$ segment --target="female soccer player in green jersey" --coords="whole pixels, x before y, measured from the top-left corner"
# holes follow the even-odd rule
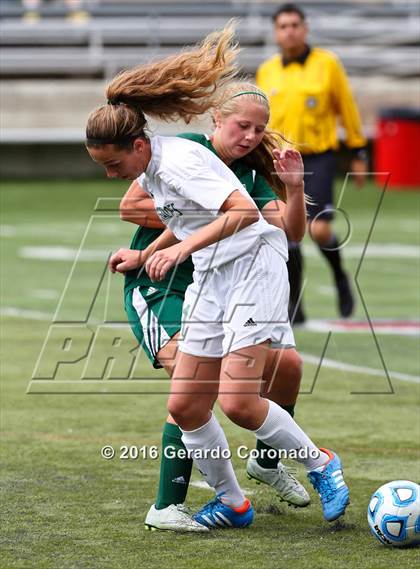
[[[267,98],[253,83],[235,81],[231,83],[220,93],[216,107],[213,112],[215,128],[211,136],[190,133],[179,135],[203,145],[223,159],[246,188],[267,221],[284,229],[289,239],[299,241],[303,236],[305,228],[305,205],[303,193],[284,189],[287,206],[271,189],[266,180],[272,169],[272,164],[259,163],[259,145],[264,143],[269,112]],[[181,328],[182,308],[186,289],[192,281],[193,264],[190,259],[176,267],[159,283],[153,282],[145,271],[127,273],[125,281],[125,306],[134,334],[155,368],[164,367],[170,375],[173,371],[178,336]],[[193,460],[175,456],[167,459],[166,449],[184,449],[182,433],[169,415],[163,431],[159,489],[157,498],[146,519],[146,524],[161,529],[194,529],[182,505],[186,498]],[[264,379],[270,387],[265,390],[264,395],[276,402],[293,415],[301,377],[301,359],[292,344],[287,348],[271,348],[264,370]],[[281,499],[300,507],[308,505],[310,500],[306,490],[285,468],[278,458],[278,452],[257,441],[258,458],[248,458],[247,471],[249,476],[274,488]],[[162,232],[164,225],[155,211],[153,201],[135,180],[122,200],[120,208],[122,219],[140,225],[131,244],[131,249],[145,250]]]
[[[287,412],[271,400],[261,397],[263,371],[270,346],[285,347],[294,341],[287,315],[289,289],[286,270],[287,242],[284,230],[271,225],[262,217],[251,198],[232,171],[209,150],[194,142],[172,137],[147,136],[145,114],[166,119],[185,118],[204,112],[215,105],[215,88],[233,74],[235,51],[231,46],[232,31],[228,29],[207,39],[200,47],[156,63],[129,70],[116,77],[107,88],[109,103],[91,112],[86,129],[87,147],[92,159],[104,166],[108,175],[128,179],[139,177],[139,183],[153,200],[160,218],[168,227],[145,251],[119,250],[110,260],[110,270],[124,272],[144,265],[152,281],[161,282],[170,269],[192,255],[194,267],[193,280],[185,293],[182,335],[178,340],[179,349],[172,377],[168,410],[181,429],[183,444],[217,496],[194,516],[194,520],[205,527],[244,527],[253,521],[253,508],[238,485],[231,463],[226,438],[212,410],[216,398],[222,410],[233,422],[253,432],[261,442],[277,450],[295,451],[297,460],[306,466],[309,479],[320,495],[325,519],[332,521],[344,513],[349,500],[338,456],[330,451],[318,449]],[[273,150],[276,168],[285,184],[303,195],[303,162],[298,152]],[[281,184],[277,177],[273,189]]]

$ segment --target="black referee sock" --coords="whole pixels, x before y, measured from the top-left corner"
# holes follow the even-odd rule
[[[333,272],[336,287],[338,296],[338,310],[340,315],[344,318],[348,318],[353,314],[355,307],[355,301],[349,279],[342,267],[341,255],[337,238],[333,233],[328,243],[324,244],[324,248],[319,246],[320,251],[327,260]]]
[[[303,322],[305,318],[303,313],[302,300],[299,301],[301,295],[302,287],[303,263],[303,258],[299,244],[295,242],[289,242],[289,259],[287,264],[290,288],[289,309],[289,317],[291,321],[296,323]]]
[[[318,246],[322,254],[325,258],[330,266],[333,272],[334,276],[336,282],[345,276],[342,266],[341,254],[340,252],[338,239],[334,233],[328,242],[322,245],[318,244]]]

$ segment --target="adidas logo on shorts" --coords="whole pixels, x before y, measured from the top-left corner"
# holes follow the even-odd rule
[[[158,289],[157,289],[153,287],[150,287],[147,289],[146,296],[148,296],[156,292],[157,292]]]
[[[256,324],[252,318],[249,318],[245,323],[243,326],[246,327],[253,326],[257,326],[257,322]]]

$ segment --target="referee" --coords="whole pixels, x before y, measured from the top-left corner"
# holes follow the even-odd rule
[[[354,299],[347,275],[343,269],[339,243],[331,224],[333,217],[333,185],[335,170],[335,151],[338,147],[337,124],[338,118],[346,132],[346,146],[351,149],[353,156],[351,164],[353,179],[359,187],[364,184],[366,173],[366,140],[362,134],[360,118],[345,72],[339,60],[333,53],[307,44],[308,28],[304,12],[296,4],[284,4],[273,15],[275,39],[281,53],[274,55],[259,67],[256,79],[257,85],[269,96],[271,115],[269,126],[274,130],[279,131],[299,149],[303,156],[305,171],[305,191],[311,200],[307,207],[310,233],[331,268],[338,295],[338,309],[341,317],[350,317],[354,309]],[[301,298],[303,259],[298,243],[289,242],[290,319],[293,323],[303,323],[305,319]]]

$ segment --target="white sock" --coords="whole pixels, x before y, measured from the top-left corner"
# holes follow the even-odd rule
[[[310,471],[323,466],[329,459],[327,454],[319,450],[288,413],[283,409],[272,401],[268,400],[269,405],[267,417],[261,426],[254,433],[259,440],[272,447],[278,450],[284,449],[287,451],[302,449],[297,455],[296,460],[301,463]]]
[[[221,497],[222,502],[232,507],[239,507],[243,505],[245,497],[239,485],[234,472],[230,458],[222,458],[230,455],[228,443],[224,433],[213,412],[210,420],[204,425],[193,431],[188,431],[182,430],[182,440],[186,448],[190,451],[195,451],[192,457],[196,465],[208,484],[215,489],[217,495],[224,493]],[[208,451],[213,450],[218,458],[212,458]]]

